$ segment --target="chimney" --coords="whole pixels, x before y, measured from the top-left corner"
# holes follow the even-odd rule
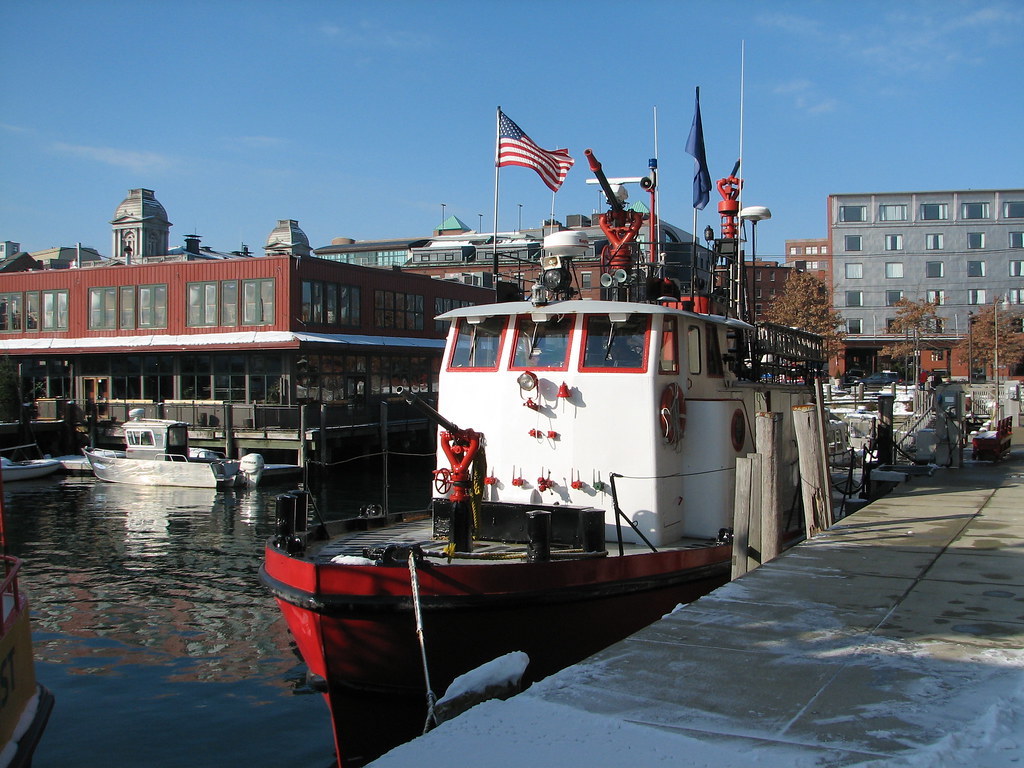
[[[186,253],[194,255],[200,255],[200,236],[193,234],[184,236],[185,244],[185,249]]]

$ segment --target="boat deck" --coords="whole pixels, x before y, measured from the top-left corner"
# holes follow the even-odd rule
[[[409,546],[418,545],[427,557],[448,561],[446,550],[447,541],[432,539],[433,527],[431,519],[427,518],[399,522],[371,530],[354,531],[348,534],[335,537],[314,552],[313,559],[319,563],[328,562],[338,557],[365,557],[364,551],[392,545]],[[457,556],[451,559],[452,564],[479,564],[507,562],[518,557],[526,559],[525,545],[514,543],[475,541],[472,556]],[[683,539],[669,547],[661,547],[658,551],[705,548],[718,545],[717,541],[705,539]],[[637,554],[651,551],[646,545],[623,542],[623,555]],[[616,541],[608,541],[606,557],[618,556],[618,546]],[[559,549],[552,546],[553,559],[558,557]],[[574,554],[578,556],[583,554],[576,550]]]

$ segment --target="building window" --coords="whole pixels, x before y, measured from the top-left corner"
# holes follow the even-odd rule
[[[967,261],[967,277],[984,277],[986,273],[985,265],[985,261]]]
[[[22,308],[23,298],[21,292],[14,293],[0,293],[0,331],[8,332],[21,331],[23,313]]]
[[[1009,232],[1009,248],[1024,248],[1024,232]]]
[[[895,333],[895,327],[896,319],[890,317],[885,320],[886,333]]]
[[[936,289],[934,290],[929,290],[926,292],[927,302],[941,306],[945,304],[945,293],[943,289]]]
[[[941,250],[943,247],[943,233],[925,234],[925,246],[927,250]]]
[[[1024,276],[1024,260],[1009,260],[1009,277],[1019,277]]]
[[[903,290],[888,290],[885,292],[886,300],[886,306],[894,306],[903,299]]]
[[[968,249],[980,249],[985,247],[985,232],[974,232],[967,234],[967,245]]]
[[[122,286],[120,290],[120,318],[119,325],[121,329],[134,329],[136,316],[135,313],[135,286]]]
[[[986,293],[985,289],[970,289],[968,292],[968,304],[973,305],[982,305],[986,303]]]
[[[137,328],[149,328],[162,329],[167,327],[167,285],[142,285],[137,288]]]
[[[275,322],[275,282],[273,278],[242,280],[242,325],[269,325]]]
[[[581,290],[591,290],[593,287],[593,273],[589,271],[584,271],[580,273],[581,285]]]
[[[879,221],[905,221],[907,218],[907,206],[904,204],[885,204],[879,206]]]
[[[925,263],[925,274],[926,278],[940,278],[944,277],[944,263],[940,261],[931,261]]]
[[[989,219],[989,203],[985,202],[965,202],[961,204],[961,218],[966,220]]]
[[[846,307],[858,307],[863,306],[862,291],[846,291]]]
[[[798,247],[794,246],[791,246],[789,250],[790,255],[798,255]]]
[[[862,334],[862,318],[847,318],[847,333],[855,335],[858,334]]]
[[[903,262],[887,262],[885,265],[885,277],[889,279],[896,279],[905,277],[904,276]]]
[[[223,326],[238,326],[238,281],[231,280],[221,282],[220,287],[220,324]]]
[[[1024,289],[1010,289],[1007,293],[1007,302],[1013,304],[1019,304],[1024,303]]]
[[[1003,203],[1003,218],[1024,218],[1024,201],[1009,201]]]
[[[114,287],[103,287],[99,288],[90,288],[89,293],[89,330],[113,330],[117,328],[117,310],[118,288]]]
[[[42,291],[42,330],[68,330],[69,295],[67,291]]]
[[[379,328],[391,328],[409,330],[423,330],[424,318],[423,295],[409,294],[387,291],[374,291],[375,326]]]
[[[204,283],[188,283],[187,288],[187,315],[186,319],[188,327],[205,327],[218,325],[218,282],[206,282]]]
[[[40,310],[40,296],[39,292],[25,292],[25,331],[39,331]]]
[[[844,246],[846,251],[862,251],[862,236],[858,235],[846,235]]]
[[[843,205],[839,207],[839,222],[866,222],[866,206]]]
[[[926,203],[921,205],[920,214],[921,220],[948,220],[948,204],[944,203]]]
[[[889,234],[885,236],[885,250],[892,251],[903,250],[903,236],[900,234]]]

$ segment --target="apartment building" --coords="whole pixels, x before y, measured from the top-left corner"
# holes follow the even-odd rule
[[[847,337],[844,369],[857,368],[870,371],[891,363],[878,355],[882,347],[902,337],[891,328],[901,299],[930,301],[936,305],[937,322],[921,342],[920,369],[967,375],[950,352],[968,332],[970,317],[992,301],[1004,301],[1010,311],[1022,314],[1024,299],[1024,189],[847,194],[829,195],[829,249],[833,261],[834,305],[845,317]]]

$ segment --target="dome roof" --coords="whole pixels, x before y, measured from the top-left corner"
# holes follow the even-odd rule
[[[310,250],[310,245],[306,234],[300,229],[296,220],[289,220],[279,220],[277,225],[268,236],[264,248],[268,253],[287,253],[291,255],[309,256]]]
[[[133,220],[155,219],[168,224],[166,211],[160,202],[156,199],[152,190],[139,188],[130,190],[128,195],[118,206],[115,212],[113,221],[115,222],[126,219]]]

